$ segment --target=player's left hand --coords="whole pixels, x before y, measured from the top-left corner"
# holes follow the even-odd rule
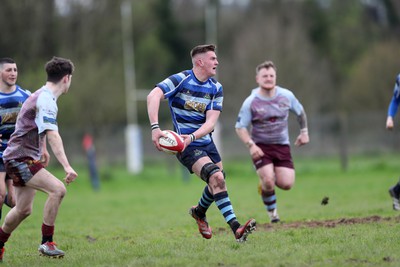
[[[65,169],[66,175],[66,177],[64,179],[65,183],[68,185],[76,179],[78,175],[77,174],[73,168],[71,167],[69,167]]]
[[[185,150],[187,146],[189,146],[192,141],[190,135],[189,135],[184,134],[180,136],[184,139],[184,145],[185,143],[184,149],[181,151],[184,151]]]
[[[297,138],[295,142],[295,146],[299,146],[298,147],[306,144],[309,143],[309,138],[308,133],[300,133],[300,134]]]

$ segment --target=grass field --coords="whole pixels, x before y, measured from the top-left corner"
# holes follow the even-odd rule
[[[257,179],[248,158],[225,163],[229,193],[238,219],[242,222],[253,216],[257,221],[258,227],[245,244],[237,242],[214,204],[208,212],[208,220],[213,229],[213,238],[209,240],[202,239],[193,220],[188,214],[188,209],[198,201],[204,184],[193,175],[187,180],[183,180],[182,170],[173,159],[166,155],[166,161],[147,163],[141,175],[129,175],[122,166],[103,166],[100,192],[94,192],[91,188],[86,168],[77,169],[80,175],[79,180],[69,186],[56,223],[55,242],[67,253],[64,259],[49,259],[38,256],[37,249],[40,239],[40,231],[44,194],[39,192],[36,197],[33,214],[14,232],[7,245],[3,266],[247,266],[400,266],[400,213],[393,211],[387,190],[396,181],[400,171],[400,155],[395,155],[351,158],[348,172],[342,172],[336,159],[295,159],[297,174],[296,186],[290,191],[277,190],[278,208],[282,223],[275,225],[268,224],[268,218],[257,191]],[[329,197],[329,205],[321,205],[321,199]],[[62,177],[62,170],[55,171]]]

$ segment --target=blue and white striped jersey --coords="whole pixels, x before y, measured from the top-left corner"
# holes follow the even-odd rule
[[[174,126],[174,130],[179,134],[191,134],[201,127],[206,122],[206,112],[209,110],[217,110],[222,111],[223,101],[223,89],[221,84],[214,79],[210,78],[204,82],[199,81],[195,76],[192,70],[188,70],[172,75],[156,85],[164,92],[164,97],[168,100]],[[211,132],[210,134],[196,140],[189,145],[198,146],[206,145],[212,142]]]
[[[388,112],[388,116],[394,117],[396,115],[400,101],[400,74],[398,74],[398,76],[396,78],[395,84],[393,92],[393,96],[389,105]]]
[[[16,90],[11,93],[0,93],[0,132],[1,136],[0,139],[2,140],[0,148],[0,157],[2,157],[3,153],[7,146],[10,136],[15,130],[15,125],[17,118],[19,112],[22,106],[22,105],[32,92],[22,89],[20,86],[16,85]]]

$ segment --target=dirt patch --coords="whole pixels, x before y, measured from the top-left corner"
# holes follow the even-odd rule
[[[290,229],[291,228],[306,228],[325,227],[332,228],[337,226],[346,225],[373,223],[385,221],[386,222],[392,221],[395,222],[400,222],[400,216],[394,217],[388,217],[384,218],[380,216],[368,216],[370,217],[356,218],[343,218],[331,220],[319,220],[321,221],[316,220],[308,221],[284,223],[284,222],[276,224],[269,224],[271,223],[261,224],[257,225],[257,228],[267,230],[278,228]]]
[[[370,216],[369,217],[357,218],[344,218],[329,220],[316,220],[306,221],[290,222],[288,223],[282,222],[274,224],[269,223],[261,224],[257,224],[257,231],[263,230],[266,231],[270,231],[280,229],[286,229],[307,228],[311,228],[322,227],[333,228],[337,226],[347,225],[362,224],[381,222],[391,222],[400,223],[400,216],[392,217]],[[223,232],[227,230],[224,228],[217,228],[217,232]]]

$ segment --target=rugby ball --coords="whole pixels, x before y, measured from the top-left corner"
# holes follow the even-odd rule
[[[175,132],[171,130],[164,130],[163,133],[167,136],[163,137],[160,137],[159,142],[160,146],[164,152],[171,154],[175,154],[182,151],[184,148],[184,141],[182,137],[178,134]]]

